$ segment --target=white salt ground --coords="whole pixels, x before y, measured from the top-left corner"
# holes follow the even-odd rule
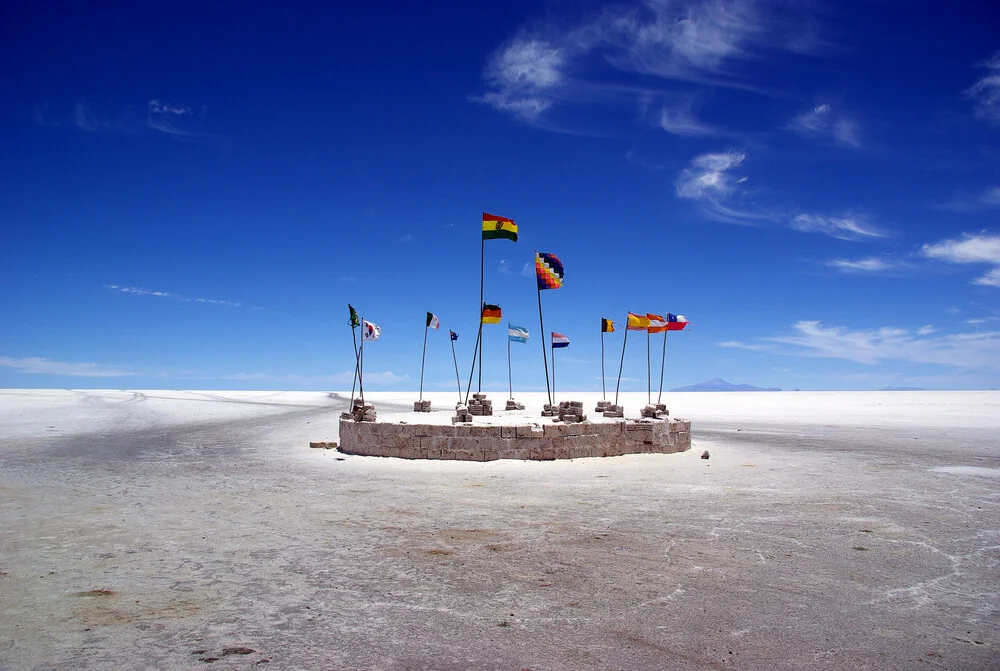
[[[692,420],[693,449],[687,453],[544,462],[444,462],[355,457],[307,447],[309,440],[334,440],[349,393],[4,390],[0,392],[0,669],[251,668],[396,669],[1000,669],[1000,394],[995,392],[695,393],[664,395],[672,415]],[[414,394],[374,392],[380,420],[449,422],[457,394],[428,394],[437,412],[413,414]],[[476,421],[546,421],[536,415],[545,394],[514,394],[529,407],[520,416],[503,418],[504,393],[489,393],[499,416]],[[598,394],[559,393],[560,399],[583,400],[590,419]],[[635,417],[647,394],[629,393],[620,400]]]

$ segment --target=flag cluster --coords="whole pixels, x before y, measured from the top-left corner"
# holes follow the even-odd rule
[[[648,313],[645,315],[631,313],[628,313],[627,328],[629,330],[647,331],[650,333],[659,333],[667,331],[675,331],[682,330],[688,325],[688,320],[682,315],[675,315],[669,312],[665,317],[656,314]],[[602,320],[602,331],[603,329],[603,322],[608,320]]]
[[[536,273],[537,285],[539,290],[548,289],[557,289],[561,287],[563,282],[564,271],[562,263],[554,254],[536,252]]]

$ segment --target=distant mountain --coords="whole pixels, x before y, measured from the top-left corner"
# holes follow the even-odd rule
[[[926,391],[926,389],[917,387],[900,387],[886,386],[878,391]]]
[[[670,390],[675,392],[736,391],[748,391],[752,392],[769,391],[781,391],[781,388],[761,388],[746,384],[734,384],[718,378],[717,378],[697,384]]]

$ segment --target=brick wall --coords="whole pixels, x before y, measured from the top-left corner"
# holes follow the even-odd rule
[[[640,453],[674,453],[690,449],[690,422],[685,420],[634,421],[630,420],[615,422],[508,426],[430,425],[364,422],[342,419],[340,423],[340,450],[348,454],[416,459],[440,459],[482,461],[501,459],[544,460],[612,456]]]

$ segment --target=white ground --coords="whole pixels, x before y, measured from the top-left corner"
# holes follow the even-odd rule
[[[320,393],[0,390],[0,669],[245,668],[387,669],[597,669],[686,668],[999,669],[1000,660],[1000,392],[777,393],[667,393],[671,415],[693,420],[693,449],[688,453],[549,462],[422,462],[348,456],[307,447],[309,440],[335,440],[345,395]],[[458,394],[431,394],[437,413],[412,413],[413,394],[371,393],[381,420],[447,421]],[[545,395],[517,394],[533,422]],[[621,399],[634,417],[647,395],[626,393]],[[583,400],[592,419],[595,394],[560,394],[561,399]],[[491,394],[497,411],[506,395]]]

